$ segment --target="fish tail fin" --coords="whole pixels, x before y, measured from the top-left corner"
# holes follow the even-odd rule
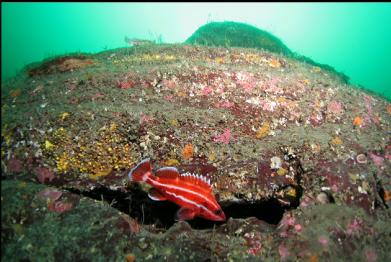
[[[152,175],[152,167],[150,163],[150,159],[149,158],[143,160],[127,174],[130,180],[135,182],[146,181],[148,177]]]

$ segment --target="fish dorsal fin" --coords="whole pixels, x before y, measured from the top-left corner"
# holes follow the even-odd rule
[[[190,173],[184,173],[179,177],[184,181],[188,181],[195,184],[199,185],[202,187],[206,188],[211,189],[211,183],[210,179],[202,175]]]
[[[171,179],[175,179],[179,177],[181,175],[175,167],[164,167],[159,169],[155,172],[155,176],[161,178]]]

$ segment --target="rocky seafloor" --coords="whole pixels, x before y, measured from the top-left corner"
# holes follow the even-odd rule
[[[391,104],[384,99],[344,83],[338,76],[321,68],[268,52],[242,48],[216,48],[185,45],[152,45],[110,50],[95,54],[75,54],[54,58],[29,66],[19,75],[2,86],[1,207],[2,211],[1,256],[4,261],[268,261],[391,261],[391,255],[391,196]],[[153,202],[147,198],[148,185],[129,183],[127,173],[139,162],[149,156],[154,167],[175,166],[181,171],[201,174],[211,179],[214,193],[228,218],[227,222],[210,222],[199,218],[186,222],[173,220],[178,206],[168,202]]]

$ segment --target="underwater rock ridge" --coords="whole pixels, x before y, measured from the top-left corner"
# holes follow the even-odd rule
[[[106,51],[87,55],[79,54],[53,58],[27,67],[21,76],[2,86],[2,260],[43,260],[48,257],[66,260],[161,260],[180,261],[231,260],[235,261],[270,260],[293,260],[388,261],[390,257],[388,244],[390,211],[391,141],[388,132],[391,127],[391,106],[388,102],[345,83],[338,75],[288,55],[250,48],[197,46],[186,44],[155,44]],[[150,158],[154,168],[175,167],[181,172],[201,175],[211,181],[212,191],[227,217],[227,222],[212,222],[199,218],[186,222],[174,220],[179,206],[165,201],[152,202],[148,199],[149,185],[130,183],[127,173],[144,158]]]

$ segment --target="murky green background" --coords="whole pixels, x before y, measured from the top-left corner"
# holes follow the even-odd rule
[[[12,77],[27,64],[54,55],[77,51],[96,52],[108,49],[126,46],[124,36],[155,40],[161,35],[163,41],[167,43],[176,43],[185,41],[197,28],[209,21],[234,21],[247,23],[268,31],[278,37],[293,51],[309,57],[320,63],[326,63],[349,76],[353,84],[361,85],[391,99],[391,29],[391,3],[214,3],[49,3],[2,3],[2,51],[2,81]]]

